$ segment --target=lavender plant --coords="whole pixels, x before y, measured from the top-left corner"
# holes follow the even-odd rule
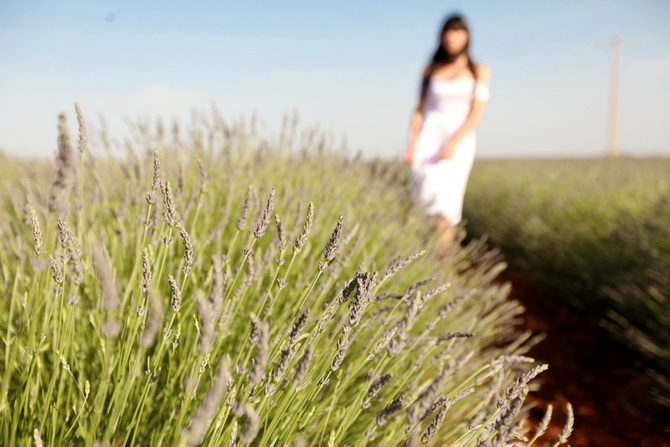
[[[480,161],[474,169],[464,210],[469,230],[476,235],[488,235],[492,244],[501,248],[514,271],[558,292],[570,304],[608,329],[613,336],[637,351],[646,365],[643,378],[649,383],[653,400],[668,411],[670,407],[670,288],[670,204],[669,159],[621,159]]]
[[[0,440],[3,445],[252,445],[261,447],[293,445],[507,445],[522,435],[523,402],[531,377],[545,367],[521,357],[532,342],[513,325],[522,308],[507,298],[508,288],[491,282],[502,267],[475,242],[441,259],[434,247],[425,246],[429,230],[422,215],[409,213],[403,189],[365,164],[324,148],[315,154],[300,149],[314,145],[314,131],[299,141],[286,129],[277,148],[251,131],[245,123],[230,126],[215,115],[182,135],[179,127],[169,141],[161,127],[155,133],[146,125],[138,134],[140,149],[131,150],[123,160],[95,156],[96,140],[91,132],[80,128],[80,152],[87,157],[77,170],[71,167],[62,136],[57,164],[17,164],[27,182],[3,180],[0,237],[1,334]],[[88,185],[77,190],[62,185]],[[85,120],[77,108],[80,127]]]

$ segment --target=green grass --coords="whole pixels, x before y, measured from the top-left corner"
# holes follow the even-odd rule
[[[621,159],[480,161],[475,164],[466,196],[464,214],[468,222],[468,231],[475,236],[487,235],[492,245],[501,248],[512,269],[554,290],[576,307],[608,328],[614,336],[638,351],[647,361],[647,373],[653,384],[655,401],[670,409],[670,212],[670,159]]]
[[[0,436],[3,445],[194,445],[315,446],[414,445],[424,440],[432,445],[475,445],[478,440],[500,445],[515,433],[533,435],[516,423],[525,415],[524,398],[532,386],[531,379],[545,367],[521,356],[533,342],[514,327],[523,308],[506,298],[510,287],[491,284],[504,265],[478,241],[438,258],[429,223],[410,203],[394,172],[341,155],[314,139],[315,132],[301,134],[286,127],[279,136],[263,140],[244,122],[232,125],[215,116],[211,120],[168,138],[161,131],[143,127],[122,158],[94,156],[84,135],[79,140],[83,153],[71,148],[65,120],[61,117],[60,148],[56,163],[4,160],[8,175],[0,179],[0,311],[1,347]],[[280,215],[282,238],[274,217]]]

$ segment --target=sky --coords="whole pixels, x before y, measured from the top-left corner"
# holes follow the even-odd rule
[[[570,0],[370,1],[360,0],[318,1],[97,1],[0,0],[0,150],[12,155],[52,157],[56,149],[57,115],[66,111],[74,127],[74,102],[79,102],[91,128],[99,127],[102,115],[111,134],[121,141],[128,132],[128,121],[177,119],[184,127],[189,124],[192,110],[207,112],[213,104],[225,118],[231,121],[257,114],[269,133],[277,129],[283,115],[297,110],[302,128],[317,125],[337,141],[346,140],[348,148],[368,156],[401,157],[408,140],[410,119],[417,101],[421,70],[435,49],[442,21],[451,11],[465,14],[471,25],[472,58],[491,67],[491,97],[477,132],[477,156],[483,158],[593,157],[606,154],[611,67],[610,40],[617,35],[623,40],[620,79],[619,153],[631,156],[670,156],[670,0]]]

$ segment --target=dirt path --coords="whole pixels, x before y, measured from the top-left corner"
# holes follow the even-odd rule
[[[664,431],[662,421],[648,411],[643,399],[646,392],[645,386],[634,376],[634,369],[637,362],[635,352],[613,340],[603,329],[588,322],[559,299],[554,299],[546,292],[539,292],[537,287],[505,272],[499,279],[512,282],[512,297],[522,303],[526,308],[524,327],[538,333],[546,333],[547,337],[530,351],[529,355],[550,365],[549,370],[541,375],[541,389],[528,397],[538,406],[531,411],[531,425],[536,425],[542,417],[548,403],[554,406],[553,422],[547,439],[555,438],[559,434],[566,417],[565,410],[566,403],[570,401],[574,408],[576,421],[573,434],[568,442],[573,447],[597,446],[618,447],[670,447],[670,433]]]

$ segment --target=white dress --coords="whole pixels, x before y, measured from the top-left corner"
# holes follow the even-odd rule
[[[463,124],[470,112],[473,94],[479,100],[487,100],[489,96],[488,86],[482,81],[475,82],[473,78],[457,78],[448,80],[443,78],[431,77],[428,87],[422,125],[416,139],[412,164],[412,187],[414,198],[420,205],[425,206],[429,215],[442,215],[450,225],[456,225],[461,221],[463,201],[468,180],[474,159],[476,142],[474,131],[463,138],[449,159],[440,160],[439,156],[444,144],[449,141]]]

